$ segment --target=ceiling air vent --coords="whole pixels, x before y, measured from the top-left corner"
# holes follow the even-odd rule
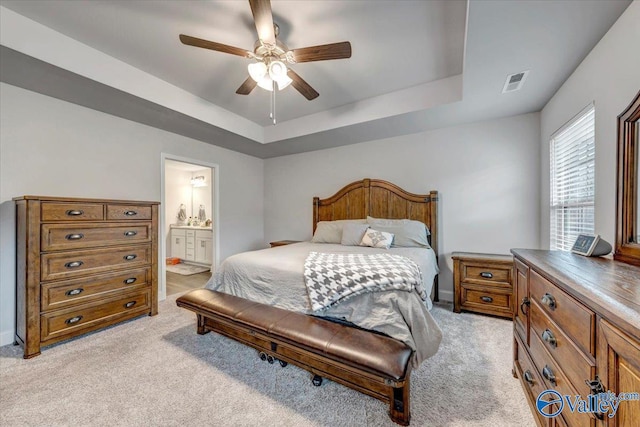
[[[529,70],[509,75],[506,80],[505,84],[503,88],[502,93],[506,93],[516,91],[521,88],[529,73]]]

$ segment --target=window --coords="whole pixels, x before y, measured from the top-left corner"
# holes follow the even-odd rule
[[[594,106],[590,105],[578,115],[554,134],[550,142],[550,199],[550,249],[565,250],[570,250],[578,234],[594,234],[595,176]]]

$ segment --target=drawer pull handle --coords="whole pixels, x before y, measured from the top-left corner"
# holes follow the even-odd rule
[[[69,234],[64,237],[68,240],[79,240],[83,238],[85,236],[81,233],[76,233],[78,234]]]
[[[542,334],[542,339],[550,345],[551,347],[556,348],[557,346],[557,341],[553,334],[549,329],[545,329]]]
[[[135,231],[126,231],[125,233],[124,231],[124,235],[128,237],[137,235],[137,232]]]
[[[130,284],[134,283],[137,279],[134,277],[130,278],[128,278],[123,281],[124,284]]]
[[[79,267],[83,265],[83,262],[81,261],[75,261],[71,262],[65,263],[65,267],[68,268],[75,268]]]
[[[133,307],[136,303],[136,301],[131,301],[126,303],[125,302],[124,307],[128,309],[129,308]]]
[[[124,215],[127,216],[133,216],[137,215],[137,211],[131,210],[126,210],[128,211],[124,211]]]
[[[528,370],[526,370],[523,375],[523,378],[528,384],[533,385],[534,385],[534,381],[532,373]]]
[[[493,274],[490,272],[481,272],[480,275],[481,277],[490,279],[493,278]]]
[[[557,386],[556,378],[551,368],[547,365],[546,364],[542,371],[542,374],[544,378],[545,378],[555,386]]]
[[[66,213],[66,215],[71,216],[79,216],[84,214],[84,211],[82,210],[67,210]]]
[[[546,305],[551,310],[555,310],[556,306],[556,301],[552,294],[548,294],[550,293],[546,293],[542,296],[541,300],[542,304]]]
[[[130,255],[125,255],[123,258],[123,259],[128,261],[129,260],[133,260],[137,258],[137,255],[133,254],[128,254]]]
[[[482,296],[481,299],[483,302],[489,303],[493,302],[493,298],[488,296]]]
[[[84,291],[84,289],[82,288],[78,288],[70,290],[65,293],[66,296],[73,296],[78,295]]]
[[[520,309],[523,314],[526,315],[528,314],[529,307],[530,305],[530,301],[527,297],[523,297],[523,298],[520,305]],[[526,306],[526,311],[525,309]]]
[[[78,323],[81,319],[82,321],[83,316],[79,315],[65,320],[65,323],[69,325],[72,324]]]

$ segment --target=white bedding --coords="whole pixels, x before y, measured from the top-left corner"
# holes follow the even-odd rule
[[[438,271],[434,250],[421,248],[392,248],[388,250],[363,247],[303,242],[268,249],[237,254],[226,259],[205,287],[289,310],[345,320],[365,329],[379,331],[406,343],[414,350],[413,366],[417,367],[420,363],[437,352],[442,336],[440,329],[428,311],[431,307],[431,300],[422,301],[416,292],[392,291],[362,294],[319,313],[312,311],[304,280],[304,262],[311,251],[331,253],[389,253],[406,256],[417,263],[421,271],[425,289],[430,295],[434,277]]]

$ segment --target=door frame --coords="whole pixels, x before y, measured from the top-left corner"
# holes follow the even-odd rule
[[[165,174],[166,160],[170,160],[197,165],[206,168],[210,168],[213,183],[211,186],[212,195],[211,199],[212,203],[212,227],[214,251],[214,257],[211,267],[211,271],[214,272],[219,264],[219,235],[218,231],[219,223],[219,165],[197,159],[189,158],[168,153],[161,152],[161,203],[159,211],[159,258],[158,297],[160,301],[166,299],[166,239],[164,235],[164,231],[166,227],[165,208]]]

